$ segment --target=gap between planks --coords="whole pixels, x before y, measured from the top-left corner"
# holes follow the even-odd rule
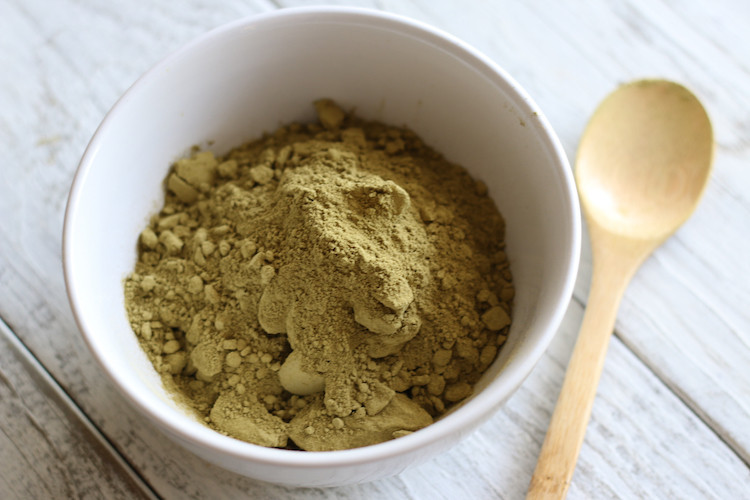
[[[79,407],[75,402],[13,331],[3,318],[0,318],[0,337],[9,344],[12,351],[22,364],[26,365],[26,369],[35,373],[38,377],[35,383],[45,385],[47,390],[51,392],[60,404],[75,418],[77,423],[83,426],[84,430],[89,433],[109,456],[117,467],[138,487],[146,498],[156,499],[160,498],[143,478],[118,451],[115,447]]]
[[[684,391],[680,391],[664,374],[654,368],[646,357],[629,342],[626,336],[620,334],[616,325],[612,333],[632,354],[641,364],[645,367],[661,382],[664,387],[683,403],[685,407],[715,435],[735,456],[747,466],[750,467],[750,462],[747,456],[743,453],[738,443],[733,440],[727,440],[722,434],[719,429],[720,425],[712,419],[707,418],[707,414],[700,411],[693,399],[687,397],[687,395]],[[573,294],[570,300],[577,303],[585,311],[587,306],[587,302]],[[567,371],[567,361],[564,367]]]

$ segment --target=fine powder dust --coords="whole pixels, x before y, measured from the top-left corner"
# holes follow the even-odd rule
[[[138,263],[125,283],[126,306],[131,325],[166,386],[176,399],[218,432],[259,445],[316,451],[361,447],[402,436],[426,426],[468,395],[507,337],[514,292],[504,248],[504,223],[483,185],[427,147],[412,131],[361,120],[345,113],[329,99],[315,102],[319,122],[305,125],[293,124],[233,150],[220,159],[205,151],[177,161],[167,177],[165,206],[140,235]]]

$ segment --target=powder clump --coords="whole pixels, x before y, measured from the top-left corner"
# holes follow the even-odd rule
[[[165,206],[140,235],[138,263],[125,283],[126,306],[133,329],[168,389],[199,418],[221,433],[264,446],[320,451],[366,446],[408,434],[424,427],[471,394],[475,383],[494,359],[510,325],[514,290],[504,251],[504,223],[483,185],[425,145],[412,131],[359,120],[328,99],[315,102],[320,121],[305,125],[293,124],[236,148],[220,159],[204,150],[176,162],[167,178]]]

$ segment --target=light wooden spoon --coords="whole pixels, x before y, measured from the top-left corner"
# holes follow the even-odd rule
[[[697,98],[681,85],[661,80],[642,80],[622,86],[603,101],[591,119],[580,142],[576,162],[576,180],[589,231],[593,262],[593,277],[584,319],[529,489],[527,499],[564,498],[568,490],[585,433],[620,300],[633,274],[648,255],[671,235],[693,212],[709,179],[713,153],[713,136],[709,118]]]

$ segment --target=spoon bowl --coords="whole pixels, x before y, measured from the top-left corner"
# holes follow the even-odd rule
[[[709,118],[697,98],[681,85],[663,80],[642,80],[621,87],[604,100],[592,117],[580,141],[576,166],[576,179],[592,246],[593,274],[589,299],[581,328],[528,492],[527,499],[564,498],[570,484],[589,418],[620,301],[631,278],[644,259],[692,214],[709,179],[713,152],[713,135]]]
[[[640,239],[664,239],[676,230],[690,215],[697,204],[709,177],[713,147],[711,124],[703,107],[696,97],[680,84],[662,80],[644,80],[625,85],[605,99],[590,121],[580,142],[576,164],[576,178],[580,197],[588,220],[613,233]]]

